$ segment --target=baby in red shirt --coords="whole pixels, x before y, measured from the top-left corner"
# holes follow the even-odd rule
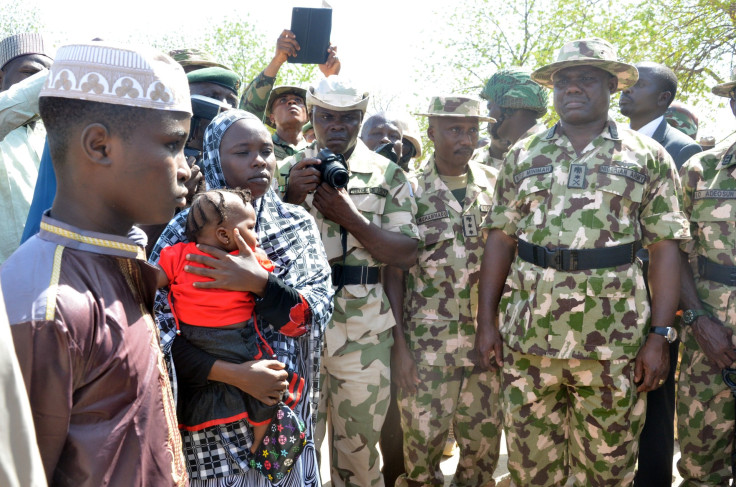
[[[217,189],[198,194],[193,201],[186,221],[186,234],[190,242],[177,244],[164,248],[160,253],[158,283],[159,287],[169,286],[170,307],[177,323],[178,332],[194,345],[220,359],[239,363],[251,360],[274,357],[273,351],[261,336],[254,311],[255,296],[249,292],[194,287],[193,283],[211,279],[186,272],[185,266],[206,267],[185,258],[191,254],[208,255],[197,248],[197,243],[216,247],[235,255],[239,253],[234,232],[235,228],[254,252],[261,266],[271,272],[275,266],[257,246],[256,217],[249,190]],[[182,388],[177,413],[181,429],[195,431],[218,424],[224,424],[246,419],[254,428],[253,451],[261,442],[271,421],[279,406],[268,406],[233,386],[211,380],[207,386]],[[292,409],[300,397],[303,381],[289,372],[289,384],[301,384],[291,394]]]

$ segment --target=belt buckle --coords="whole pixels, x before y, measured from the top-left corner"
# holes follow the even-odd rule
[[[547,267],[551,267],[558,271],[574,271],[578,269],[578,255],[576,249],[556,248],[552,250],[545,248],[547,255]]]
[[[557,248],[553,249],[549,249],[545,247],[543,247],[545,250],[545,261],[546,267],[550,267],[555,269],[559,271],[562,270],[562,254],[561,249]]]
[[[736,271],[729,273],[729,285],[732,286],[736,286]]]

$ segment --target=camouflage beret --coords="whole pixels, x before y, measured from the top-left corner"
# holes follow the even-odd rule
[[[736,91],[736,65],[732,69],[731,78],[729,82],[724,83],[716,85],[712,89],[712,93],[718,96],[730,98],[733,96]]]
[[[432,117],[461,117],[466,118],[471,117],[476,118],[480,121],[493,122],[497,122],[494,118],[483,115],[484,111],[481,108],[482,101],[476,98],[463,95],[452,95],[448,96],[436,96],[431,99],[427,112],[423,113],[417,113],[414,115]]]
[[[549,88],[554,88],[552,79],[555,73],[562,69],[575,66],[592,66],[604,70],[617,77],[618,81],[617,91],[632,87],[638,81],[638,71],[636,67],[630,64],[619,62],[617,58],[617,50],[607,41],[600,38],[589,38],[566,43],[560,50],[557,57],[557,61],[538,69],[531,74],[531,78],[538,83]]]
[[[234,72],[228,69],[217,67],[210,67],[193,71],[187,74],[187,77],[189,84],[201,82],[209,82],[217,84],[230,89],[237,94],[241,85],[240,77]]]
[[[200,66],[201,68],[212,67],[218,67],[228,69],[227,67],[215,61],[209,53],[196,49],[179,49],[177,50],[173,50],[169,52],[170,56],[183,67],[196,66]]]
[[[670,125],[696,140],[698,129],[699,121],[697,116],[692,109],[683,104],[674,101],[665,112],[665,118]]]
[[[530,72],[523,68],[510,68],[498,71],[487,81],[484,88],[480,94],[481,98],[488,100],[503,108],[531,110],[537,112],[540,117],[547,112],[548,94],[547,90],[531,79]]]

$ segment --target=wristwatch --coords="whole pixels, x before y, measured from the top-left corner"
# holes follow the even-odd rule
[[[697,318],[701,316],[706,316],[710,314],[704,309],[695,310],[693,309],[689,309],[684,311],[682,315],[682,319],[683,323],[687,325],[691,325],[695,322]]]
[[[654,326],[650,328],[649,333],[657,334],[665,337],[670,344],[674,342],[677,338],[677,330],[673,327],[662,327]]]

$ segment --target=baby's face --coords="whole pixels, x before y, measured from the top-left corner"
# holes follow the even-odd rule
[[[255,231],[256,219],[256,215],[253,207],[250,203],[246,204],[239,200],[238,203],[232,207],[230,215],[228,216],[227,225],[231,230],[237,228],[240,234],[251,249],[255,248],[257,244],[257,236]]]

